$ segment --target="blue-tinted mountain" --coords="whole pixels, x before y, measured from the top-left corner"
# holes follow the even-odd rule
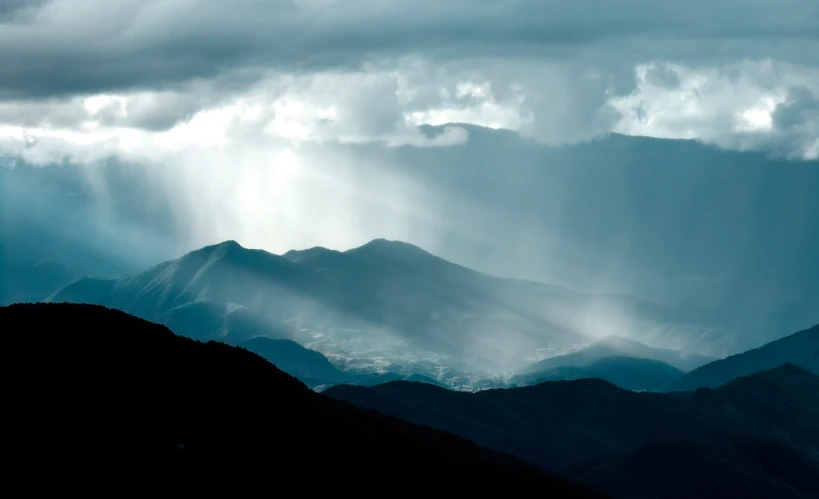
[[[39,476],[85,488],[98,486],[101,475],[124,484],[155,487],[184,486],[187,492],[213,492],[227,486],[234,491],[274,487],[278,490],[307,490],[324,495],[350,486],[351,476],[365,481],[376,476],[379,483],[399,484],[403,493],[462,495],[538,494],[571,498],[601,497],[584,486],[545,472],[512,457],[487,450],[455,436],[365,411],[315,393],[253,352],[216,342],[203,343],[177,336],[168,329],[118,311],[96,306],[65,304],[31,304],[0,308],[0,321],[4,329],[3,366],[16,376],[6,385],[4,452],[13,457],[5,470],[13,477]]]
[[[651,307],[638,306],[625,313],[595,308],[568,309],[567,315],[589,320],[593,338],[605,334],[623,334],[650,345],[721,357],[744,351],[819,322],[819,258],[819,234],[804,228],[819,226],[818,161],[790,161],[760,153],[723,150],[701,142],[612,135],[567,147],[548,147],[513,132],[459,124],[470,132],[467,143],[448,147],[401,147],[384,149],[374,144],[330,146],[363,159],[350,166],[351,179],[362,178],[361,189],[374,190],[380,186],[366,181],[370,165],[378,164],[379,173],[419,186],[417,202],[405,207],[420,217],[445,218],[446,224],[425,224],[423,241],[433,241],[436,255],[488,273],[553,283],[590,293],[607,292],[625,293],[672,306],[650,321],[633,321],[630,316],[648,317]],[[180,256],[192,242],[216,236],[200,223],[215,200],[191,197],[185,181],[171,182],[151,166],[123,164],[113,159],[94,169],[68,164],[44,167],[19,166],[0,169],[0,245],[7,244],[7,255],[27,256],[26,266],[41,261],[61,262],[87,275],[115,276],[141,271],[152,264]],[[321,174],[338,174],[335,162],[314,162]],[[413,243],[414,231],[397,226],[393,233]],[[367,216],[356,198],[348,198],[351,213]],[[425,127],[426,133],[440,133],[442,127]]]
[[[615,356],[622,356],[643,359],[650,359],[662,362],[683,371],[687,372],[717,359],[696,354],[667,349],[653,348],[631,339],[620,336],[608,336],[577,352],[549,358],[530,365],[521,370],[521,373],[531,373],[544,371],[559,367],[585,367],[600,359]]]
[[[70,283],[82,275],[78,271],[67,266],[54,262],[41,261],[33,264],[17,265],[5,261],[0,264],[0,272],[3,276],[0,280],[0,305],[14,303],[21,303],[42,301],[57,289]],[[0,258],[4,257],[0,253]]]
[[[124,310],[144,318],[170,325],[181,334],[201,339],[228,339],[235,342],[257,336],[273,336],[313,342],[313,337],[297,338],[301,331],[316,331],[324,342],[348,343],[347,338],[331,339],[333,331],[356,331],[356,341],[365,343],[361,350],[376,348],[402,348],[452,357],[452,364],[467,362],[482,369],[522,364],[531,350],[546,346],[561,348],[586,340],[583,335],[550,319],[549,308],[582,307],[586,297],[563,288],[492,277],[446,261],[406,243],[378,240],[344,253],[319,248],[289,252],[283,256],[244,248],[232,241],[206,247],[124,279],[109,280],[94,278],[83,278],[55,292],[48,300],[102,304]],[[243,328],[226,326],[228,311],[239,307],[258,327]],[[259,331],[265,327],[277,329],[275,334]],[[501,332],[504,336],[503,349],[497,343]],[[367,347],[368,340],[377,346]]]
[[[455,226],[469,226],[469,238],[452,231],[440,235],[441,256],[493,273],[558,283],[577,289],[613,288],[629,294],[679,306],[679,324],[689,324],[666,337],[663,329],[645,329],[646,336],[630,336],[654,345],[723,357],[757,346],[819,322],[819,258],[819,232],[805,228],[819,226],[819,161],[792,161],[762,153],[724,150],[695,140],[672,140],[611,134],[592,141],[563,147],[548,147],[512,132],[457,124],[470,131],[467,144],[442,148],[398,147],[392,170],[446,194],[436,199],[436,207]],[[439,133],[445,126],[427,128],[427,133]]]
[[[775,456],[799,456],[800,463],[819,460],[819,412],[816,401],[819,394],[819,377],[795,365],[787,364],[772,370],[737,379],[717,389],[702,388],[694,392],[655,393],[627,391],[601,379],[547,382],[530,387],[488,390],[476,393],[454,392],[423,384],[396,382],[371,387],[335,386],[324,393],[365,408],[457,434],[490,448],[507,452],[552,470],[565,470],[577,466],[585,470],[612,456],[654,455],[647,446],[668,444],[669,460],[654,463],[666,476],[683,473],[680,478],[689,481],[686,490],[697,490],[707,497],[712,483],[709,474],[684,474],[684,469],[699,470],[704,464],[696,462],[703,454],[684,450],[703,443],[714,456],[732,456],[722,469],[730,470],[720,488],[736,478],[735,472],[747,473],[748,483],[755,484],[757,469],[745,465],[746,457],[731,450],[717,436],[736,434],[741,441],[748,439],[761,442],[761,448],[786,449]],[[676,482],[671,480],[640,489],[639,483],[633,486],[658,498],[672,493]],[[788,487],[802,488],[795,480],[787,479]],[[673,441],[685,444],[682,451],[675,450]],[[649,472],[635,467],[635,473]],[[612,485],[612,491],[620,493],[620,489]],[[593,472],[582,480],[590,480]],[[578,477],[584,473],[575,469]]]
[[[660,361],[648,359],[619,356],[599,358],[581,366],[564,365],[543,370],[515,376],[510,380],[510,385],[521,386],[528,386],[547,381],[572,380],[587,378],[597,378],[605,380],[619,387],[630,390],[645,391],[659,391],[667,388],[675,381],[684,375],[684,372],[672,366]]]
[[[707,364],[687,374],[670,387],[674,390],[691,390],[701,387],[717,387],[737,377],[746,376],[758,371],[766,370],[785,363],[792,363],[819,375],[819,325],[813,327],[769,343],[759,348],[755,349]]]
[[[295,377],[311,388],[322,385],[354,382],[353,377],[340,371],[325,357],[321,353],[305,348],[292,340],[284,339],[275,339],[264,337],[257,337],[239,343],[238,345],[257,354],[283,371]]]

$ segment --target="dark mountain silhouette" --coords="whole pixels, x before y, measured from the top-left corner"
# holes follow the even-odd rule
[[[106,477],[126,475],[133,486],[170,481],[192,490],[213,490],[214,485],[231,486],[233,491],[260,486],[333,494],[351,487],[351,478],[366,488],[367,477],[377,477],[378,482],[400,486],[403,493],[463,495],[522,493],[564,497],[598,497],[583,486],[546,473],[509,456],[486,450],[452,435],[367,412],[313,392],[254,353],[217,342],[203,343],[174,335],[167,328],[103,307],[66,304],[27,304],[0,308],[0,321],[4,329],[3,366],[16,374],[6,387],[4,452],[13,458],[6,471],[15,476],[33,472],[59,482],[69,478],[85,488],[99,482],[102,472]]]
[[[554,367],[541,371],[514,376],[510,381],[510,385],[521,386],[528,386],[547,381],[570,380],[588,378],[598,378],[603,379],[625,389],[643,391],[659,391],[664,389],[683,375],[683,371],[657,360],[619,356],[599,358],[581,366],[573,366],[569,365]]]
[[[819,378],[798,366],[787,364],[772,370],[737,379],[717,389],[702,388],[694,392],[642,393],[624,390],[600,379],[548,382],[529,387],[491,390],[475,393],[452,392],[428,385],[398,382],[371,387],[335,386],[324,392],[328,395],[410,421],[455,433],[488,447],[513,454],[552,470],[560,470],[594,484],[596,465],[602,468],[599,487],[626,498],[633,489],[647,497],[674,497],[674,485],[684,478],[687,491],[701,491],[704,497],[714,497],[709,490],[722,490],[744,477],[751,488],[762,479],[758,467],[777,479],[765,478],[774,490],[799,491],[795,497],[809,497],[815,482],[800,480],[776,468],[777,459],[796,459],[804,469],[813,469],[819,456],[819,412],[815,401],[819,396]],[[656,472],[656,476],[675,476],[676,480],[647,479],[645,489],[638,483],[629,485],[627,472],[622,480],[608,477],[619,472],[618,458],[635,462],[630,470],[636,480]],[[702,456],[723,461],[716,468],[727,471],[723,479],[703,471]],[[737,442],[753,442],[740,453],[719,438],[735,433]],[[764,462],[751,467],[745,464],[755,451]],[[744,497],[745,485],[738,484],[736,497]],[[639,464],[657,458],[648,468]],[[773,449],[767,458],[765,449]]]
[[[705,438],[696,438],[655,443],[629,452],[615,454],[603,459],[580,465],[562,471],[566,474],[617,497],[636,499],[688,499],[694,497],[705,499],[722,499],[728,497],[739,497],[751,499],[813,499],[819,495],[819,463],[785,444],[766,438],[727,432],[710,434]]]
[[[755,349],[707,364],[687,374],[671,386],[671,390],[691,390],[701,387],[717,387],[737,377],[750,375],[755,372],[765,370],[786,363],[792,363],[800,366],[814,373],[819,375],[819,325],[810,328],[772,342]]]
[[[544,371],[558,367],[585,367],[598,360],[606,357],[621,356],[643,359],[651,359],[663,362],[685,372],[694,369],[717,359],[696,354],[674,350],[653,348],[631,339],[613,335],[604,338],[577,352],[550,358],[534,363],[521,370],[521,373],[532,373]]]

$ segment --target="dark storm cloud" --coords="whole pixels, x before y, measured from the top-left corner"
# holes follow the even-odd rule
[[[686,2],[647,0],[453,0],[445,2],[428,0],[324,0],[208,2],[196,0],[124,0],[113,2],[82,0],[55,0],[39,4],[10,0],[0,3],[0,98],[17,99],[135,89],[164,89],[195,79],[208,79],[242,70],[239,83],[266,69],[299,70],[358,67],[363,63],[411,55],[450,59],[501,56],[636,61],[660,58],[681,59],[769,57],[811,65],[819,61],[819,19],[814,1],[732,0],[697,0]]]

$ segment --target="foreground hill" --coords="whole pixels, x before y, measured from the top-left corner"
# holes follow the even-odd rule
[[[815,374],[819,374],[819,325],[810,328],[772,342],[755,349],[707,364],[687,374],[671,386],[671,390],[691,390],[701,387],[717,387],[731,380],[741,376],[746,376],[758,371],[769,369],[787,362],[798,365]]]
[[[187,489],[204,489],[228,479],[234,488],[261,486],[326,493],[349,490],[351,479],[400,485],[403,492],[470,495],[491,491],[565,497],[598,497],[582,486],[545,473],[511,457],[482,449],[457,437],[368,412],[315,393],[254,353],[215,342],[201,343],[172,334],[167,328],[104,307],[61,304],[36,304],[0,308],[0,321],[4,328],[3,364],[21,381],[9,382],[6,398],[5,452],[14,457],[9,463],[16,476],[49,476],[52,481],[67,476],[86,485],[99,482],[101,472],[113,469],[137,479],[139,484],[161,479],[185,480]]]
[[[753,437],[764,448],[785,450],[767,457],[773,461],[795,455],[814,466],[819,455],[819,412],[815,400],[819,398],[819,378],[799,367],[789,364],[767,372],[736,380],[716,390],[708,389],[679,393],[640,393],[624,390],[600,379],[549,382],[529,387],[485,391],[472,394],[447,391],[433,386],[401,382],[389,383],[370,388],[338,385],[326,391],[328,395],[413,422],[453,432],[488,447],[508,452],[552,470],[573,469],[573,475],[590,483],[595,475],[591,462],[600,466],[608,456],[637,456],[635,463],[642,462],[644,456],[674,454],[674,459],[656,461],[652,465],[669,475],[679,474],[683,469],[702,470],[697,460],[704,454],[685,450],[691,445],[705,445],[709,453],[729,459],[724,465],[733,471],[716,484],[712,475],[704,473],[684,474],[688,489],[697,491],[696,497],[719,497],[708,492],[735,483],[735,497],[760,497],[753,491],[759,469],[744,465],[746,457],[726,449],[727,442],[715,439],[715,435],[737,435],[738,441]],[[674,480],[656,484],[654,497],[671,497]],[[622,482],[607,482],[603,490],[631,497]],[[787,492],[794,488],[806,493],[797,482],[782,478],[786,483],[777,485]],[[635,475],[655,473],[651,468],[640,468],[635,464],[631,469]],[[604,467],[615,475],[617,459],[613,459]],[[664,446],[659,454],[653,453],[651,445]],[[736,483],[737,473],[748,480]],[[672,442],[684,442],[681,449]]]

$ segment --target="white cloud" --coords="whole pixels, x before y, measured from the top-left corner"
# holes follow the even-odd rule
[[[614,130],[621,133],[669,138],[698,139],[728,148],[765,150],[809,159],[819,117],[810,110],[811,92],[819,92],[819,69],[789,65],[767,61],[745,61],[718,68],[691,68],[677,64],[657,63],[642,65],[637,68],[638,84],[634,92],[611,100],[613,107],[622,115]],[[794,128],[777,126],[774,116],[788,114],[789,96],[795,88],[802,89],[797,102],[809,104],[802,115],[802,104],[797,105],[798,123]],[[657,78],[658,73],[674,75],[671,83]]]
[[[45,147],[68,148],[70,158],[97,158],[120,151],[151,157],[189,147],[220,147],[267,140],[276,143],[379,142],[391,145],[445,145],[466,141],[466,132],[453,130],[432,140],[417,131],[417,125],[458,122],[511,129],[549,145],[585,141],[607,132],[705,140],[725,147],[763,149],[806,157],[817,155],[815,112],[784,107],[792,89],[803,87],[816,96],[819,77],[819,35],[815,29],[819,11],[807,1],[746,0],[740,9],[733,0],[698,0],[692,3],[648,0],[612,0],[607,2],[514,0],[510,2],[357,0],[241,1],[230,6],[197,0],[128,0],[103,7],[89,0],[53,0],[28,5],[13,4],[0,19],[0,123],[10,135],[40,136],[39,145],[24,151],[41,162],[65,152],[43,153]],[[775,127],[774,114],[797,113],[802,121],[790,127]],[[101,151],[82,153],[75,148],[105,145]],[[6,152],[20,148],[5,141]]]

